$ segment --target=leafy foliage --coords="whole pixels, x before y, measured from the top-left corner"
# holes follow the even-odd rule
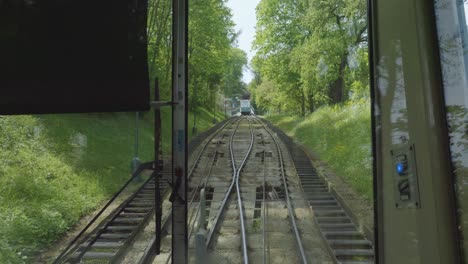
[[[189,5],[189,37],[188,41],[189,49],[189,81],[190,105],[192,112],[197,106],[208,107],[213,106],[217,94],[222,93],[228,96],[232,96],[241,92],[245,89],[245,85],[242,81],[242,70],[247,63],[246,53],[236,47],[237,34],[234,30],[231,11],[227,6],[225,0],[190,0]],[[158,78],[162,89],[161,94],[167,98],[170,94],[171,83],[170,81],[172,40],[171,35],[171,0],[150,0],[149,5],[148,33],[149,37],[148,50],[150,59],[149,64],[151,79]]]
[[[281,99],[283,103],[279,106],[267,100],[255,102],[262,108],[271,111],[282,111],[299,114],[303,116],[308,112],[312,112],[320,106],[329,103],[335,104],[343,102],[349,98],[363,98],[368,97],[368,86],[366,1],[361,0],[262,0],[257,8],[257,30],[254,45],[257,53],[253,61],[253,67],[256,72],[256,84],[249,86],[256,99],[267,97],[266,91]],[[266,83],[266,87],[261,84]]]

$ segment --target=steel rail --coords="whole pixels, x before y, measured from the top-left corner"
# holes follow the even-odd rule
[[[290,201],[288,188],[285,176],[284,163],[282,152],[278,142],[271,132],[270,132],[260,119],[256,118],[256,119],[262,126],[265,130],[270,135],[274,142],[279,155],[281,171],[282,179],[285,190],[285,193],[286,203],[289,213],[291,221],[291,225],[293,226],[293,230],[295,234],[296,241],[302,260],[303,263],[308,263],[302,243],[302,240],[299,233],[295,219],[295,214],[292,208],[291,201]]]
[[[246,155],[244,157],[240,166],[239,167],[236,172],[236,183],[237,197],[240,216],[241,229],[242,241],[244,264],[248,264],[247,245],[245,225],[243,210],[242,203],[242,197],[241,197],[239,181],[240,177],[240,173],[242,169],[246,162],[246,161],[250,154],[253,147],[254,141],[254,135],[252,127],[252,125],[249,118],[247,118],[249,124],[251,135],[251,142],[248,150]],[[235,166],[235,162],[234,155],[232,148],[232,143],[230,146],[231,153],[231,157],[233,164],[233,166]]]
[[[70,244],[57,258],[53,263],[57,263],[62,259],[70,254],[70,251],[71,245],[75,244],[80,237],[97,219],[102,213],[129,184],[138,175],[145,169],[153,169],[152,165],[155,162],[148,162],[140,165],[128,181],[101,210],[85,228],[80,233]],[[125,208],[125,205],[142,190],[151,179],[157,180],[152,174],[147,180],[139,189],[128,198],[105,219],[93,233],[89,234],[79,243],[76,245],[78,246],[84,242],[89,236],[93,234],[97,234],[104,229],[100,226],[104,226],[109,225],[112,221],[119,213],[119,212]],[[231,120],[229,120],[219,128],[213,134],[198,155],[197,160],[192,167],[190,173],[192,173],[196,166],[202,154],[206,147],[212,139],[222,131],[229,123],[234,122]],[[98,237],[97,235],[86,247],[80,255],[81,256],[92,246]],[[146,226],[147,220],[145,220],[142,226],[139,227],[137,231],[141,230]],[[130,243],[132,239],[130,239],[125,242]],[[150,243],[155,244],[155,240]],[[121,248],[120,250],[125,250],[125,248]],[[77,249],[72,249],[71,251],[75,251]],[[166,187],[166,193],[168,190]],[[146,259],[146,256],[142,257]],[[152,210],[154,211],[154,206]],[[163,224],[166,226],[166,223]],[[151,211],[149,215],[152,213]],[[170,218],[168,217],[166,220]]]
[[[262,223],[262,234],[263,254],[263,264],[266,264],[267,261],[266,256],[266,236],[267,218],[267,214],[266,209],[267,205],[266,200],[266,171],[265,166],[266,168],[265,157],[266,154],[264,150],[263,153],[263,163],[264,163],[262,167],[263,179],[263,186],[262,190],[263,194],[262,201],[263,206]],[[262,136],[263,138],[263,133]]]
[[[236,172],[235,164],[233,164],[233,178],[227,192],[226,193],[223,199],[215,217],[213,220],[212,225],[207,235],[206,244],[207,248],[209,248],[211,244],[211,239],[213,235],[215,230],[217,229],[218,221],[225,208],[228,198],[229,198],[233,188],[235,184],[235,170]],[[232,144],[233,138],[239,126],[239,125],[243,118],[241,118],[234,129],[229,141],[231,160],[233,159],[232,154],[233,156],[231,145],[232,147]]]
[[[94,239],[93,237],[80,252],[76,258],[80,262],[83,257],[93,246],[101,237],[102,234],[106,231],[108,227],[115,223],[115,221],[125,209],[127,209],[129,204],[149,185],[152,180],[157,181],[158,179],[154,177],[150,176],[140,188],[130,196],[131,197],[122,204],[109,220],[104,223],[94,235]],[[127,247],[127,246],[133,239],[136,235],[138,231],[136,231],[124,241],[123,246],[119,247],[116,253],[113,257],[109,259],[109,263],[114,263],[118,259],[119,259]],[[154,207],[147,212],[143,219],[139,224],[137,230],[139,230],[144,226],[147,221],[148,217],[154,212]]]
[[[204,179],[201,178],[199,182],[198,187],[193,189],[193,194],[192,198],[189,203],[189,207],[193,204],[196,193],[199,190],[206,189],[207,184],[210,177],[211,177],[213,168],[215,164],[215,159],[217,152],[217,150],[216,150],[212,160],[207,175]],[[188,220],[190,228],[189,229],[188,239],[190,240],[191,237],[193,232],[194,226],[198,217],[201,205],[200,206],[200,202],[194,211],[193,210]],[[202,182],[203,180],[203,184],[199,184]],[[201,201],[201,196],[200,199]]]
[[[238,120],[240,120],[240,118],[231,118],[233,119],[229,120],[219,128],[216,132],[212,134],[203,146],[201,150],[199,151],[195,161],[192,166],[189,172],[188,177],[190,178],[192,175],[200,160],[202,155],[208,146],[214,138],[230,124]],[[194,188],[190,194],[189,205],[193,204],[194,199],[198,188]],[[168,263],[171,258],[172,253],[172,249],[171,249],[165,262],[166,263]],[[197,215],[193,218],[193,213],[191,214],[190,219],[188,219],[189,223],[193,223],[191,219],[196,219],[196,217],[198,214],[198,209],[197,211]],[[213,166],[211,166],[209,172],[210,175]],[[204,186],[206,187],[207,180],[204,181]],[[189,238],[191,234],[191,231],[189,231]],[[149,257],[143,256],[143,258],[147,258]],[[200,179],[199,184],[202,180],[204,179]],[[170,215],[169,215],[168,219],[172,216]],[[214,155],[213,158],[214,160]],[[209,163],[210,159],[208,162]]]
[[[208,161],[209,164],[211,160],[211,165],[208,172],[207,176],[204,178],[201,177],[197,185],[197,188],[193,188],[192,193],[190,195],[189,207],[190,206],[192,205],[198,189],[206,188],[209,179],[212,173],[212,170],[214,166],[214,160],[216,156],[217,151],[216,149],[214,153],[213,159]],[[236,120],[237,119],[234,119],[229,121],[220,128],[208,141],[203,147],[202,152],[199,153],[198,160],[201,158],[202,153],[217,134],[218,135],[227,125]],[[192,212],[189,219],[188,218],[189,224],[190,226],[193,221],[192,220],[192,219],[196,219],[198,215],[198,209],[195,212],[195,216],[193,216],[194,212]],[[191,231],[189,229],[189,240],[191,236]],[[189,175],[190,177],[191,175],[193,170],[192,169]],[[201,186],[203,188],[198,188]],[[199,204],[198,208],[201,206]],[[203,182],[203,185],[200,183]],[[194,165],[193,168],[195,167]]]
[[[211,142],[220,132],[224,130],[224,128],[233,122],[237,120],[237,118],[228,121],[224,124],[214,133],[209,138],[203,146],[202,150],[198,153],[196,160],[192,166],[189,172],[189,177],[191,177],[195,168],[200,160],[203,153]],[[207,179],[201,178],[200,177],[199,183],[197,186],[199,186],[203,179],[204,181],[203,189],[204,187],[205,189],[209,176],[205,178]],[[192,204],[196,194],[196,192],[192,192],[190,196],[191,197],[189,203],[190,204]],[[212,167],[211,165],[209,170],[208,175],[211,175],[211,172],[214,165],[214,160],[215,156],[213,156]],[[217,150],[215,150],[216,154]],[[209,159],[208,164],[210,161]]]
[[[196,160],[192,166],[189,172],[188,176],[189,178],[192,176],[193,172],[198,165],[202,155],[206,149],[207,147],[216,136],[227,126],[231,123],[235,121],[237,119],[233,119],[228,121],[224,124],[214,133],[212,135],[206,142],[198,153]],[[200,186],[202,181],[204,182],[203,188],[206,188],[206,185],[207,181],[211,174],[214,164],[214,160],[215,156],[213,156],[213,160],[209,160],[208,160],[207,164],[211,161],[211,165],[209,168],[208,175],[205,180],[205,178],[200,178],[199,182],[198,182],[197,186]],[[189,196],[190,197],[189,202],[189,207],[193,204],[195,197],[196,196],[198,187],[193,189]],[[197,209],[195,217],[193,212],[191,213],[189,218],[188,221],[190,226],[193,226],[194,219],[196,219],[198,215],[198,211]],[[191,235],[191,231],[189,231],[189,240]]]
[[[84,234],[97,220],[110,205],[136,177],[141,174],[144,170],[151,170],[152,168],[153,162],[148,162],[140,165],[135,172],[132,173],[132,176],[117,193],[113,195],[113,196],[97,214],[93,218],[67,246],[59,255],[53,262],[55,264],[60,262],[63,258],[68,256],[73,251],[77,249],[71,247],[78,242],[78,246],[81,242],[82,243],[86,240],[88,236],[99,231],[96,229],[85,237],[78,241]],[[110,220],[118,211],[122,207],[124,207],[124,204],[132,199],[132,196],[128,197],[118,208],[103,220],[104,223]],[[144,186],[147,182],[151,180],[151,175],[147,180],[142,186]],[[98,226],[99,228],[102,224]]]
[[[251,137],[251,141],[248,150],[243,159],[238,169],[237,167],[233,149],[233,140],[239,125],[240,120],[230,138],[229,146],[230,148],[231,161],[233,169],[233,179],[229,188],[224,197],[220,207],[213,221],[212,227],[208,233],[206,243],[209,248],[212,242],[212,237],[216,229],[221,215],[224,211],[229,197],[235,185],[237,190],[238,203],[240,215],[241,228],[242,236],[242,246],[244,263],[248,263],[247,249],[247,245],[245,227],[242,205],[242,198],[240,194],[239,181],[239,176],[242,169],[251,152],[254,142],[254,135],[250,120],[248,119],[249,124]]]
[[[198,162],[200,159],[202,154],[209,144],[209,142],[211,142],[215,136],[216,136],[228,125],[238,119],[236,118],[233,119],[228,121],[224,124],[211,136],[207,142],[199,152],[197,156],[196,160],[192,166],[190,170],[188,175],[192,175],[193,172],[196,167]]]

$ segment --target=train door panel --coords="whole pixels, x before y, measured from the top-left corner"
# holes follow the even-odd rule
[[[412,0],[370,0],[370,15],[371,53],[373,77],[373,122],[376,165],[375,184],[376,215],[378,232],[377,247],[379,263],[456,263],[458,258],[454,201],[453,192],[453,184],[450,172],[450,163],[446,121],[444,107],[441,72],[435,26],[434,7],[432,1]]]

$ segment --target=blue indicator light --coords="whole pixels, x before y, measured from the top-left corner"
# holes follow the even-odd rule
[[[400,162],[401,163],[397,163],[396,167],[397,171],[397,173],[401,175],[402,174],[405,172],[406,167],[404,163]]]

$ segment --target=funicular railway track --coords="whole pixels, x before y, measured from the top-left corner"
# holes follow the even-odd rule
[[[65,250],[53,263],[120,263],[130,244],[131,244],[138,233],[142,231],[154,213],[155,189],[156,189],[154,176],[152,174],[141,186],[141,187],[122,203],[98,224],[96,228]],[[170,158],[164,158],[163,172],[160,172],[159,181],[159,189],[162,194],[163,200],[168,197],[170,189],[168,185],[172,174],[172,167],[170,162]],[[189,153],[191,153],[211,134],[209,141],[223,129],[230,121],[225,121],[202,133],[189,143]],[[192,174],[200,159],[205,148],[204,146],[197,156],[189,174]],[[147,166],[136,174],[142,173],[146,170],[152,171],[151,166]],[[164,217],[166,222],[171,217]],[[119,193],[131,182],[129,181]],[[167,227],[167,223],[163,223],[163,227]],[[144,254],[142,259],[148,258]]]
[[[280,168],[282,182],[283,186],[285,202],[287,207],[291,224],[293,230],[294,236],[296,242],[297,248],[299,252],[302,263],[308,263],[307,259],[302,242],[302,239],[297,226],[296,221],[296,217],[294,211],[293,206],[290,200],[288,185],[286,178],[286,175],[284,167],[283,153],[277,139],[273,135],[268,128],[264,125],[260,119],[257,120],[262,127],[268,134],[271,139],[274,143],[277,152]],[[267,222],[266,218],[262,221]],[[265,203],[266,203],[265,198],[263,198]],[[263,184],[266,186],[266,183]]]
[[[374,250],[372,242],[368,239],[365,236],[354,222],[345,208],[329,188],[325,180],[319,176],[308,157],[302,148],[297,145],[283,132],[270,124],[268,124],[277,134],[281,140],[285,143],[291,155],[305,195],[307,200],[315,215],[316,222],[319,227],[321,235],[327,243],[328,249],[335,263],[357,264],[374,263]]]
[[[229,154],[232,171],[232,175],[231,184],[225,194],[220,206],[217,210],[216,215],[212,221],[211,221],[206,241],[207,247],[211,247],[213,240],[213,236],[218,229],[220,224],[220,219],[226,211],[228,203],[232,194],[235,187],[236,192],[237,208],[238,208],[239,216],[241,238],[242,258],[244,263],[248,263],[246,232],[242,196],[240,191],[239,180],[240,174],[251,152],[254,142],[253,130],[249,119],[243,118],[237,124],[229,140]],[[248,121],[249,131],[240,135],[236,133],[242,121]],[[234,141],[237,134],[237,139],[238,145],[234,148]]]
[[[192,165],[189,171],[189,178],[190,186],[195,186],[195,188],[191,187],[189,188],[188,199],[190,208],[199,208],[200,190],[207,187],[208,180],[212,174],[213,168],[217,164],[218,158],[222,157],[224,153],[222,149],[224,144],[224,140],[227,136],[226,131],[236,123],[237,118],[233,118],[224,122],[215,133],[212,132],[208,140],[205,140],[202,146],[200,146],[201,149],[193,160]],[[171,244],[170,242],[164,243],[164,238],[163,239],[163,243],[162,254],[156,257],[155,262],[158,263],[170,263],[171,257],[171,248],[166,246]],[[189,230],[189,237],[193,235],[194,226],[197,226],[197,218],[200,210],[192,210],[189,214],[188,218]],[[206,137],[210,135],[210,133],[206,133]],[[165,234],[170,236],[170,232]],[[164,237],[169,240],[169,236]]]
[[[318,177],[307,156],[286,135],[276,128],[256,117],[240,117],[230,119],[220,124],[203,134],[189,145],[191,155],[189,175],[189,212],[188,216],[189,234],[189,262],[194,264],[195,250],[194,235],[201,226],[206,229],[206,247],[209,253],[208,263],[281,263],[286,260],[292,263],[307,263],[312,260],[310,241],[311,237],[325,241],[329,252],[323,259],[332,260],[336,263],[373,263],[373,252],[372,243],[364,237],[327,187],[324,181]],[[119,207],[89,236],[75,247],[72,253],[58,263],[117,263],[121,262],[136,234],[144,229],[154,211],[154,179],[149,178],[145,184]],[[163,212],[162,234],[163,238],[161,255],[155,257],[150,249],[145,252],[138,263],[170,263],[171,258],[170,237],[170,209]],[[315,217],[303,218],[298,224],[296,212],[297,197],[305,197]],[[206,194],[206,210],[207,218],[204,223],[199,223],[198,219],[200,211],[200,193],[203,188]],[[171,177],[171,164],[165,164],[160,186],[167,196],[170,190],[165,184]],[[311,233],[305,221],[317,226],[317,233]],[[299,182],[301,187],[291,186],[291,180]]]
[[[117,263],[125,253],[127,248],[137,234],[146,224],[151,215],[154,213],[155,179],[151,176],[142,186],[103,221],[92,233],[82,240],[66,255],[60,263]],[[168,193],[167,182],[171,175],[170,164],[165,164],[164,169],[160,178],[160,192]]]
[[[224,215],[231,204],[242,205],[241,196],[236,196],[236,201],[233,200],[231,195],[237,187],[237,176],[248,157],[252,143],[253,137],[252,131],[248,132],[243,131],[242,134],[237,133],[239,126],[243,126],[251,122],[245,118],[235,118],[226,126],[220,136],[210,141],[209,140],[200,153],[204,152],[204,157],[200,159],[199,165],[197,169],[189,180],[190,184],[189,195],[189,207],[190,209],[188,218],[190,243],[193,253],[194,243],[194,234],[200,226],[207,228],[206,248],[212,248],[219,234],[218,233]],[[206,203],[208,218],[205,223],[199,223],[198,218],[200,211],[200,192],[203,188],[206,193]],[[156,263],[170,263],[170,248],[167,255],[156,258]],[[235,137],[238,144],[237,149],[232,146]],[[247,255],[247,244],[244,238],[244,248]],[[190,254],[192,258],[190,262],[193,262],[194,253]],[[245,140],[245,138],[250,138],[250,140]]]
[[[320,179],[305,153],[299,151],[299,147],[276,128],[264,125],[261,119],[249,117],[240,120],[232,130],[228,147],[224,147],[223,153],[229,150],[229,157],[223,156],[225,160],[223,164],[231,164],[231,181],[225,181],[228,174],[224,171],[224,183],[230,182],[230,185],[223,185],[218,181],[210,179],[215,162],[210,166],[208,175],[202,186],[192,186],[192,189],[208,189],[208,210],[210,216],[206,224],[208,232],[206,244],[211,253],[219,258],[211,258],[212,263],[226,262],[259,263],[270,263],[276,256],[274,252],[282,249],[274,246],[281,240],[289,241],[295,248],[282,256],[284,260],[289,260],[293,263],[307,263],[308,259],[302,236],[305,230],[297,224],[294,206],[290,199],[291,194],[285,169],[285,159],[290,159],[301,186],[301,195],[304,195],[315,216],[315,223],[327,245],[330,256],[335,263],[374,263],[373,244],[363,236],[332,192],[329,192],[324,181]],[[290,223],[280,222],[275,218],[269,220],[269,205],[275,203],[282,203],[287,210],[287,218]],[[274,164],[265,162],[268,155],[277,162],[277,178],[271,178],[275,173]],[[225,254],[224,258],[220,256],[230,242],[232,251]],[[193,210],[192,224],[198,214],[199,203]],[[261,229],[261,240],[254,239],[257,231],[251,229]],[[275,227],[285,231],[279,237]],[[270,220],[273,224],[279,222],[283,227],[269,225]],[[215,154],[215,159],[219,163],[220,157]],[[297,196],[297,190],[293,189],[293,194]],[[252,176],[252,170],[259,172]],[[263,161],[259,165],[258,156]],[[255,204],[250,203],[254,196]],[[192,229],[198,225],[191,224]],[[265,144],[271,144],[268,149]],[[236,243],[232,239],[241,241]],[[253,227],[248,227],[253,222]]]
[[[276,194],[276,200],[280,208],[287,208],[286,212],[281,213],[288,215],[289,222],[282,222],[286,229],[292,229],[285,236],[290,237],[288,241],[293,241],[295,250],[284,250],[285,258],[291,257],[299,263],[308,263],[302,244],[301,236],[296,225],[294,210],[289,197],[288,186],[284,169],[282,151],[277,141],[268,129],[262,123],[259,119],[252,117],[244,118],[232,122],[225,130],[222,138],[211,144],[216,144],[216,147],[211,147],[211,151],[202,174],[190,178],[191,185],[189,221],[190,244],[193,252],[194,242],[193,235],[199,226],[197,223],[200,207],[198,194],[202,188],[207,192],[207,210],[208,218],[206,222],[201,224],[207,229],[206,246],[211,253],[210,262],[215,263],[230,261],[246,263],[258,263],[263,260],[263,263],[273,258],[275,253],[270,257],[272,251],[266,250],[266,244],[275,243],[282,239],[283,234],[278,235],[271,227],[266,230],[267,215],[265,210],[267,202],[267,189],[274,191],[280,190],[281,194]],[[265,150],[265,144],[268,140],[274,143],[273,148],[276,152],[273,157],[270,152],[271,162],[264,162],[268,154]],[[269,166],[276,160],[278,171],[274,177],[268,176],[269,184],[264,173],[270,172]],[[259,215],[261,215],[262,237],[260,247],[257,241],[259,225]],[[263,168],[263,172],[252,176],[249,171],[257,170],[258,165]],[[260,201],[258,201],[258,190],[261,190]],[[171,257],[167,257],[163,263],[168,263]],[[259,213],[258,207],[263,208],[263,213]],[[282,211],[286,210],[275,208],[271,210]],[[249,168],[244,174],[244,168]],[[268,233],[274,234],[269,238]],[[260,165],[257,159],[261,158]],[[228,255],[222,256],[225,251]],[[239,241],[234,242],[232,238]],[[230,135],[228,140],[226,135]],[[193,193],[194,189],[198,193]],[[275,190],[272,185],[276,186]]]

